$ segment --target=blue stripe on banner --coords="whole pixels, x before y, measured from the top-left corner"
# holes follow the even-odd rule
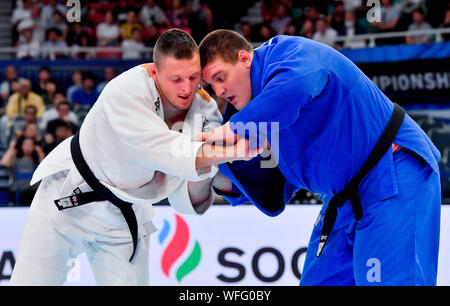
[[[160,245],[163,243],[166,238],[168,234],[170,229],[170,225],[168,221],[165,218],[164,220],[164,224],[162,229],[158,237],[158,241]]]
[[[342,49],[341,53],[351,60],[356,63],[393,62],[420,59],[433,59],[446,58],[450,57],[450,42],[443,42],[439,43],[414,45],[403,45],[383,46],[371,48],[359,49]]]

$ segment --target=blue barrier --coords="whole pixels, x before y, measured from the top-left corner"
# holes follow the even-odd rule
[[[65,93],[66,89],[72,84],[72,73],[77,70],[83,72],[87,70],[95,74],[97,83],[104,81],[104,67],[113,67],[117,75],[137,65],[150,62],[152,59],[132,60],[99,60],[82,60],[66,59],[64,60],[0,60],[0,80],[4,80],[4,69],[9,65],[15,66],[18,72],[19,77],[28,78],[34,85],[38,80],[38,72],[41,66],[50,66],[52,78],[57,81],[58,89]]]
[[[355,63],[367,63],[390,62],[405,61],[410,60],[437,59],[450,58],[450,42],[442,42],[440,43],[413,45],[401,45],[381,46],[372,48],[356,49],[342,49],[341,52],[343,54]]]

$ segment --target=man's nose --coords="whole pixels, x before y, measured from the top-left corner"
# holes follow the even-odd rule
[[[226,91],[225,87],[221,86],[213,86],[213,88],[217,96],[221,97],[225,97],[224,96],[226,92]]]

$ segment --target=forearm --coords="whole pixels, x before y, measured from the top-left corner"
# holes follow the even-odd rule
[[[188,190],[190,199],[194,209],[196,210],[196,212],[201,214],[205,212],[211,205],[213,201],[208,201],[211,197],[212,190],[211,185],[212,187],[213,178],[209,178],[199,182],[188,182]]]
[[[198,150],[196,158],[196,169],[200,170],[200,169],[209,167],[213,165],[217,165],[223,163],[228,162],[233,160],[233,155],[231,151],[230,153],[230,148],[233,149],[233,146],[219,146],[212,144],[205,144]]]
[[[232,184],[231,180],[230,180],[219,172],[218,172],[214,178],[212,184],[213,187],[218,190],[224,193],[230,193],[233,191],[232,188]]]
[[[1,165],[6,167],[10,167],[12,159],[14,154],[13,150],[10,149],[6,152],[5,153],[0,162]]]

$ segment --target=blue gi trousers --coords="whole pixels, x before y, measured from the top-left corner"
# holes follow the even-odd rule
[[[357,222],[352,214],[347,213],[350,202],[338,209],[337,221],[330,234],[327,242],[320,257],[316,257],[326,207],[325,203],[314,227],[309,244],[302,275],[300,285],[428,285],[436,285],[439,246],[441,197],[439,175],[434,172],[431,167],[415,154],[404,148],[392,154],[398,182],[398,192],[396,196],[373,203],[368,206],[363,205],[364,213],[363,218]]]

